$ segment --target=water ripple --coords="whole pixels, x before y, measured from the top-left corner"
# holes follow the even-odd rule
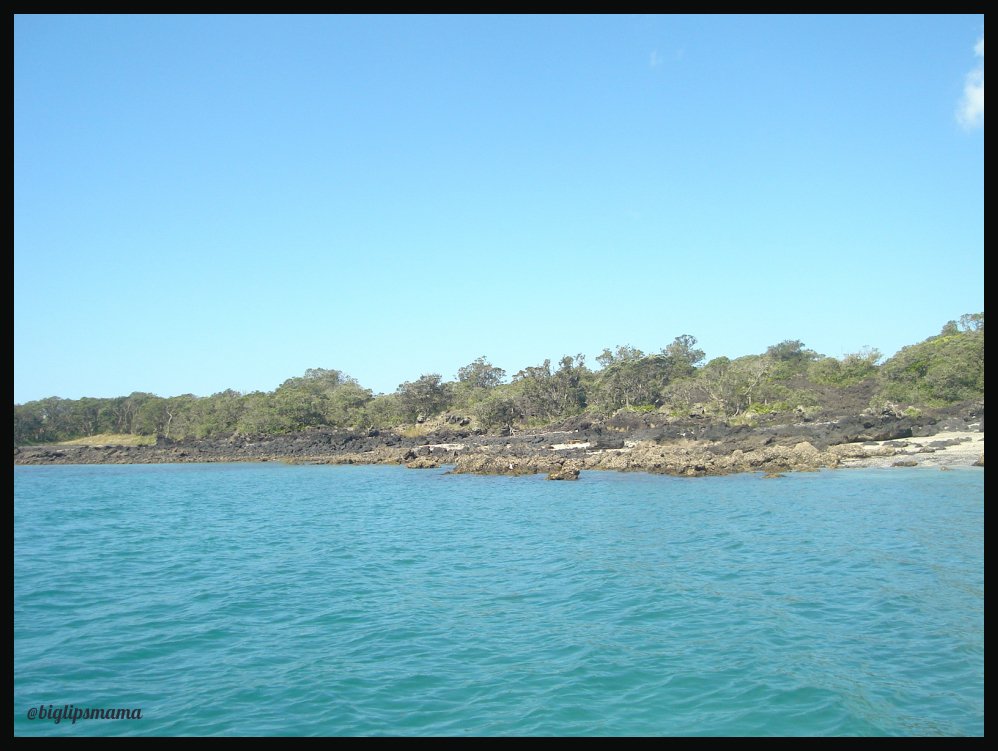
[[[485,478],[388,467],[295,467],[260,465],[162,465],[147,467],[15,467],[15,734],[32,735],[982,735],[983,726],[983,473],[969,470],[944,473],[862,470],[792,475],[774,484],[750,476],[689,479],[594,473],[573,484],[546,483],[539,478]],[[71,704],[82,707],[143,707],[142,721],[28,721],[29,707]]]

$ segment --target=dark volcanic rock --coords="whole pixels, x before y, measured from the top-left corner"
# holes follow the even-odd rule
[[[488,435],[467,429],[459,419],[427,435],[410,438],[390,430],[349,430],[322,428],[285,435],[242,435],[208,439],[158,439],[154,446],[109,446],[45,445],[14,447],[14,464],[62,464],[287,461],[295,463],[408,464],[415,468],[453,464],[455,472],[506,474],[561,473],[568,469],[638,470],[688,476],[750,471],[804,471],[837,464],[842,460],[864,455],[859,444],[865,441],[898,441],[883,448],[885,457],[904,447],[906,438],[934,434],[940,430],[983,431],[983,404],[971,403],[911,416],[857,413],[805,422],[791,414],[783,416],[796,422],[779,422],[777,417],[766,416],[755,425],[731,425],[723,420],[673,418],[661,413],[623,412],[604,422],[590,416],[569,418],[548,428],[520,430],[511,435]],[[929,451],[954,445],[952,440],[938,440],[928,444]],[[565,450],[553,450],[556,443]]]
[[[590,449],[604,450],[609,449],[619,449],[624,448],[625,442],[623,438],[601,437],[591,441]]]

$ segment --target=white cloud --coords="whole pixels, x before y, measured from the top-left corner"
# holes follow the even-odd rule
[[[983,63],[967,74],[965,81],[963,95],[958,106],[956,116],[959,123],[966,128],[970,128],[982,125],[984,120],[984,71]],[[975,44],[974,51],[975,55],[983,60],[984,56],[984,39],[983,37]]]
[[[649,61],[649,65],[651,68],[655,68],[659,67],[662,63],[662,59],[660,55],[657,50],[650,52]]]

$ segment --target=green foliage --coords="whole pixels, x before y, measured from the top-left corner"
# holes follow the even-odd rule
[[[422,421],[445,410],[450,402],[448,391],[445,387],[439,374],[425,374],[415,381],[400,384],[396,392],[402,415],[409,421]]]
[[[553,371],[550,360],[545,360],[541,365],[527,367],[517,373],[505,393],[513,397],[518,412],[528,421],[541,422],[577,414],[586,409],[588,388],[591,381],[591,373],[585,365],[585,357],[580,354],[574,357],[565,356],[560,360],[558,369]]]
[[[721,414],[734,416],[744,412],[754,403],[759,400],[765,387],[771,383],[770,376],[774,368],[773,359],[767,355],[751,355],[731,360],[726,357],[716,358],[707,363],[694,381],[685,385],[686,400],[691,403],[706,403],[715,405]]]
[[[763,400],[754,402],[746,408],[746,412],[757,414],[772,414],[792,412],[816,405],[816,397],[812,392],[800,389],[792,389],[780,384],[771,384],[766,390],[766,396]]]
[[[958,326],[961,331],[966,331],[975,332],[984,330],[984,312],[970,314],[965,314],[961,316]]]
[[[984,397],[984,313],[975,313],[947,323],[939,335],[905,348],[881,365],[879,351],[868,348],[839,359],[819,356],[796,339],[770,346],[765,353],[731,359],[719,356],[706,363],[694,337],[683,334],[656,353],[647,354],[629,344],[605,349],[596,359],[602,368],[590,371],[582,354],[523,368],[506,384],[504,371],[481,356],[459,370],[455,382],[444,382],[438,373],[400,384],[395,393],[376,395],[339,370],[314,368],[281,384],[274,391],[243,394],[229,389],[204,398],[187,395],[165,398],[142,391],[111,399],[86,398],[69,400],[52,397],[14,406],[14,445],[63,441],[108,434],[173,438],[282,433],[318,427],[394,429],[457,407],[459,414],[474,415],[483,428],[506,431],[517,425],[543,425],[587,411],[610,414],[622,409],[640,412],[657,410],[681,418],[691,416],[758,422],[761,416],[784,412],[814,416],[839,394],[860,394],[866,402],[873,383],[878,384],[873,403],[910,405],[909,410]]]
[[[501,394],[491,394],[482,401],[475,405],[475,414],[481,426],[487,429],[498,429],[509,433],[515,421],[524,417],[516,400],[511,395],[499,393]]]
[[[327,406],[327,399],[326,394],[295,383],[286,382],[277,389],[273,397],[273,406],[288,431],[297,431],[307,428],[322,425]]]
[[[468,365],[458,369],[458,382],[470,388],[490,390],[500,385],[505,379],[506,374],[504,370],[494,366],[483,356],[478,358]]]
[[[807,372],[810,363],[819,358],[818,354],[812,350],[806,348],[801,340],[786,340],[778,344],[768,347],[765,357],[770,361],[770,371],[767,377],[773,380],[785,380]]]
[[[524,419],[537,419],[544,420],[553,417],[557,412],[558,401],[550,365],[550,360],[546,359],[541,365],[526,367],[513,376],[513,382],[509,391],[516,401],[517,408]]]
[[[215,394],[206,399],[198,399],[190,406],[191,424],[191,434],[198,438],[210,438],[227,436],[236,432],[239,421],[245,407],[242,395],[233,390],[227,390]]]
[[[474,411],[476,403],[488,398],[490,393],[505,381],[506,374],[504,370],[494,366],[484,356],[478,358],[471,363],[459,369],[457,382],[451,384],[452,408]]]
[[[325,409],[323,416],[326,424],[338,427],[357,427],[364,423],[365,406],[372,400],[372,392],[368,389],[364,388],[351,379],[343,382],[330,392],[326,400]]]
[[[732,416],[727,420],[730,425],[735,426],[757,427],[760,421],[758,414],[753,412],[743,412],[739,414]]]
[[[664,349],[662,353],[666,356],[669,367],[669,380],[692,376],[705,357],[704,351],[696,347],[697,339],[691,335],[685,334],[675,338],[673,342]]]
[[[782,363],[786,362],[799,363],[813,359],[815,354],[813,351],[806,349],[803,343],[799,340],[786,340],[778,344],[768,347],[766,354],[774,361]]]
[[[854,385],[877,375],[877,363],[882,356],[878,349],[867,348],[856,353],[846,355],[842,360],[828,357],[815,360],[808,365],[807,373],[810,380],[815,383],[840,387],[845,387]]]
[[[658,409],[653,405],[649,405],[641,405],[626,407],[625,406],[624,411],[627,411],[641,414],[654,412]]]
[[[578,354],[573,357],[566,355],[559,362],[559,369],[553,373],[554,387],[554,393],[556,400],[556,414],[561,417],[571,416],[584,411],[587,405],[588,392],[591,381],[591,373],[585,364],[585,355]]]
[[[244,407],[237,423],[237,432],[246,435],[279,433],[286,432],[289,428],[289,423],[277,412],[274,401],[270,394],[257,391],[246,395],[243,400]]]
[[[362,424],[372,428],[386,429],[395,427],[405,422],[400,398],[396,393],[379,395],[366,403],[363,412]]]
[[[671,370],[670,358],[665,354],[645,355],[609,360],[597,377],[593,403],[601,411],[608,414],[623,408],[629,408],[633,406],[647,406],[656,407],[661,404],[662,391],[669,382]]]
[[[984,397],[984,340],[983,313],[963,317],[969,322],[961,332],[957,323],[947,324],[939,335],[902,349],[880,368],[881,384],[877,394],[877,399],[913,405],[933,406]]]
[[[779,413],[791,411],[793,407],[788,401],[776,401],[774,402],[757,402],[749,406],[746,411],[746,414],[754,414],[758,415]]]
[[[614,364],[633,360],[637,360],[643,357],[644,353],[640,350],[629,345],[618,345],[614,352],[607,348],[596,358],[597,362],[605,369]]]
[[[698,365],[704,360],[704,352],[696,347],[697,341],[695,337],[685,334],[675,338],[673,342],[656,354],[646,355],[639,350],[627,345],[617,347],[614,354],[607,348],[597,360],[604,366],[596,380],[592,402],[595,407],[608,415],[620,409],[644,408],[654,410],[664,403],[669,384],[677,380],[694,376]]]
[[[354,380],[346,376],[340,370],[319,368],[308,368],[305,372],[301,380],[315,386],[318,389],[327,392],[331,391],[345,382]]]
[[[136,413],[133,424],[133,432],[142,435],[165,435],[172,425],[172,413],[168,408],[168,403],[166,399],[157,396],[153,396],[143,401]]]
[[[14,428],[14,436],[15,444],[39,443],[58,441],[78,437],[84,434],[81,428],[73,423],[71,418],[72,402],[58,397],[50,397],[21,405],[15,405]]]

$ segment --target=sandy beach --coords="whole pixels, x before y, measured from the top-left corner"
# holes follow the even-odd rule
[[[839,466],[843,468],[856,467],[932,466],[951,467],[983,465],[985,436],[983,432],[949,431],[922,438],[913,438],[898,440],[865,442],[861,444],[846,444],[842,445],[866,452],[866,456],[843,458]]]

